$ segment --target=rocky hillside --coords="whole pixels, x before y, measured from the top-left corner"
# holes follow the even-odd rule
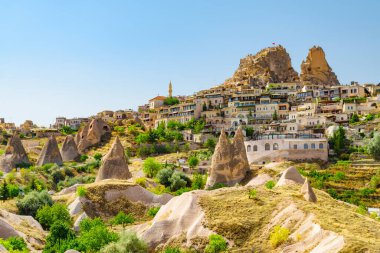
[[[225,84],[252,84],[261,86],[265,86],[267,82],[293,82],[299,80],[298,73],[292,68],[291,59],[285,48],[280,45],[273,47],[269,47],[262,50],[255,55],[249,55],[241,60],[238,68],[231,79],[226,80]]]
[[[325,54],[322,48],[318,46],[315,46],[310,49],[306,60],[302,62],[301,67],[301,72],[300,77],[301,81],[305,83],[309,83],[321,85],[339,85],[339,82],[335,73],[333,72],[326,59]]]

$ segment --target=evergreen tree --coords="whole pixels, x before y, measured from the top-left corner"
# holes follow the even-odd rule
[[[3,202],[9,198],[9,193],[6,181],[4,179],[2,187],[0,189],[0,195],[2,201],[3,199]]]

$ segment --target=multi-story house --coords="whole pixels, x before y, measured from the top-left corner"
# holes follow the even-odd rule
[[[158,127],[159,124],[163,123],[166,125],[168,121],[173,120],[173,121],[177,121],[182,123],[186,123],[192,119],[196,119],[200,118],[202,110],[202,106],[199,104],[192,102],[188,101],[186,102],[171,106],[165,106],[161,107],[158,111],[157,118],[155,121],[155,127]]]

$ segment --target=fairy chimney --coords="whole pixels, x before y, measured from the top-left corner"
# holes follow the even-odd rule
[[[308,179],[306,179],[301,189],[301,195],[302,193],[306,201],[312,202],[316,202],[317,200],[317,198],[312,188]]]
[[[75,142],[74,137],[70,135],[68,135],[65,139],[62,146],[60,151],[61,153],[62,159],[64,162],[71,161],[78,161],[80,157],[80,155],[78,151],[77,146]]]
[[[52,135],[45,144],[41,152],[37,162],[37,166],[41,166],[48,163],[54,163],[58,165],[63,165],[62,157],[60,152],[58,146],[57,142],[54,136]]]
[[[19,165],[28,164],[30,164],[27,154],[20,139],[17,135],[13,135],[8,142],[7,146],[3,155],[0,159],[0,170],[4,171],[5,172],[10,172],[11,170]]]

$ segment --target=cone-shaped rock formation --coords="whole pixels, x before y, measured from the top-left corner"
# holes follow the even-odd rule
[[[45,144],[41,152],[37,162],[37,166],[41,166],[48,163],[54,163],[58,165],[62,165],[63,163],[61,155],[58,146],[57,142],[54,136],[52,135]]]
[[[281,186],[291,184],[295,184],[293,183],[299,184],[303,184],[305,180],[299,173],[295,167],[289,167],[289,168],[282,172],[282,174],[279,180],[276,185],[277,186]]]
[[[9,172],[14,168],[20,165],[30,164],[27,154],[25,150],[19,137],[15,135],[10,138],[4,153],[2,157],[0,159],[0,170],[4,171],[5,172]]]
[[[118,137],[117,137],[108,153],[104,156],[102,160],[102,164],[100,168],[97,176],[96,181],[101,181],[101,180],[114,178],[115,179],[121,179],[125,180],[131,178],[132,176],[128,168],[127,159],[125,155],[124,149]]]
[[[210,169],[206,187],[211,187],[218,183],[226,184],[226,185],[230,186],[234,185],[239,182],[245,177],[248,170],[249,170],[249,166],[244,143],[244,139],[241,127],[239,127],[235,136],[231,144],[224,131],[222,131],[217,144],[213,155]]]
[[[332,85],[340,85],[336,75],[332,70],[327,61],[325,57],[325,54],[322,48],[314,46],[314,47],[310,49],[306,60],[302,62],[301,67],[301,72],[300,76],[301,82],[305,83],[309,83],[319,85],[331,86]]]
[[[305,199],[306,200],[310,202],[316,202],[317,200],[317,198],[312,188],[308,179],[306,179],[301,189],[301,195],[302,193]]]
[[[78,161],[80,157],[80,155],[78,151],[77,146],[75,142],[74,137],[70,135],[68,135],[65,139],[61,148],[61,153],[62,159],[64,162],[71,161]]]
[[[98,144],[107,133],[110,133],[110,127],[101,119],[93,119],[92,121],[85,126],[79,130],[79,131],[76,136],[75,141],[76,141],[79,152],[83,152],[90,147]]]

